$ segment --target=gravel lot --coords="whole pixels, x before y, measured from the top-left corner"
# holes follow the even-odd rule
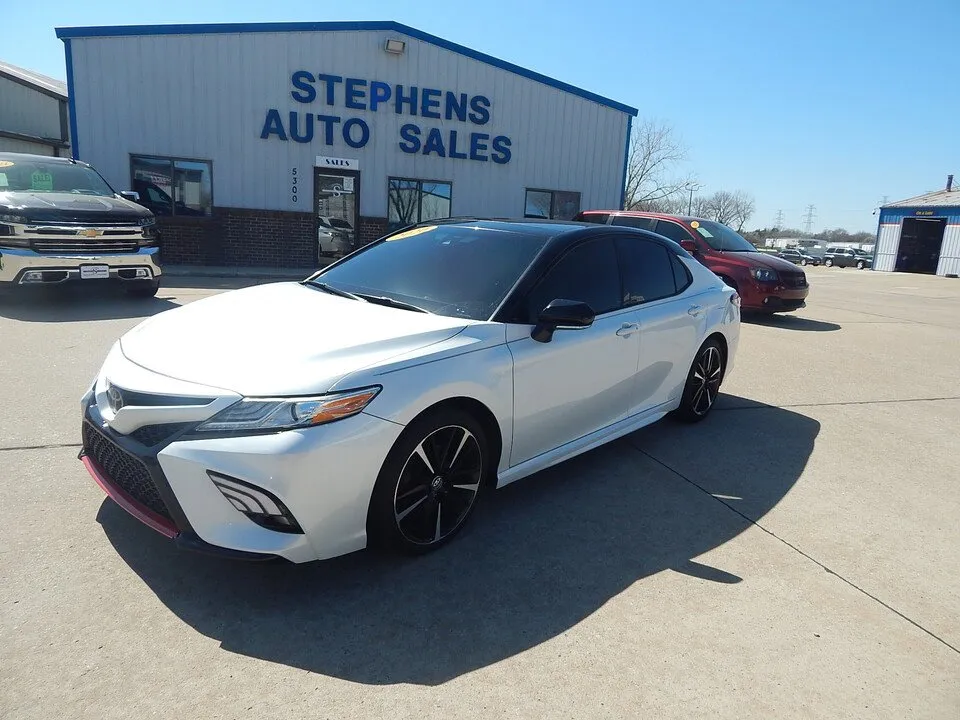
[[[808,267],[812,290],[806,310],[744,325],[737,368],[713,417],[693,428],[666,421],[496,493],[455,543],[426,558],[387,561],[365,553],[307,566],[236,564],[180,552],[108,501],[78,463],[79,398],[114,340],[143,317],[238,285],[238,280],[172,279],[154,302],[67,293],[0,305],[0,695],[0,717],[9,718],[277,717],[688,718],[697,716],[784,718],[960,718],[960,324],[960,280]]]

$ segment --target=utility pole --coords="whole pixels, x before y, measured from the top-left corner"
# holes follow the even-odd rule
[[[783,210],[778,210],[775,221],[774,228],[777,230],[781,230],[783,226],[784,215]]]
[[[804,216],[804,231],[808,234],[812,233],[813,224],[815,217],[815,206],[811,204],[806,207],[806,213]]]

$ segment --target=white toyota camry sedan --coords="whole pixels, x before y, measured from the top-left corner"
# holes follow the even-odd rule
[[[671,240],[638,229],[570,223],[460,220],[417,226],[389,235],[302,281],[269,284],[217,295],[150,318],[120,338],[82,401],[82,462],[103,490],[134,517],[184,546],[238,558],[283,558],[295,562],[334,557],[369,546],[411,552],[429,551],[447,542],[464,526],[482,493],[522,478],[672,414],[686,421],[706,418],[733,361],[739,338],[740,316],[738,294]]]

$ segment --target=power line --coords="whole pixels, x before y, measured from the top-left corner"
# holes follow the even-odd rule
[[[815,205],[811,204],[806,207],[806,213],[804,216],[804,231],[808,234],[812,232],[814,220],[815,220]]]

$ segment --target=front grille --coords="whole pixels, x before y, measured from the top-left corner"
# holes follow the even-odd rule
[[[784,286],[788,287],[799,288],[807,287],[807,282],[805,274],[801,273],[791,273],[782,273],[782,278]]]
[[[130,437],[147,446],[151,447],[161,443],[190,426],[192,423],[168,423],[143,426],[130,433]]]
[[[62,240],[36,240],[32,242],[32,248],[39,254],[59,254],[63,253],[76,254],[131,253],[138,251],[138,241],[89,242],[82,239],[72,240],[66,239]]]
[[[135,500],[156,513],[168,519],[172,519],[146,466],[143,462],[114,443],[90,423],[83,423],[83,446],[85,451],[97,464],[111,482],[121,488]]]

